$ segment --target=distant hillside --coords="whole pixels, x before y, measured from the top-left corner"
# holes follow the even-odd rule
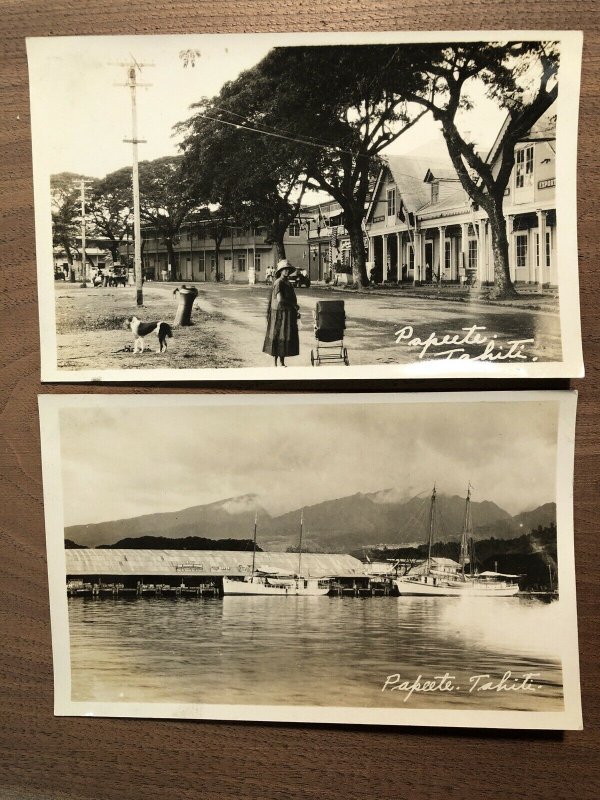
[[[263,550],[284,551],[299,544],[300,509],[275,517],[270,516],[253,493],[202,506],[197,506],[175,512],[148,515],[96,524],[72,526],[65,529],[65,537],[81,546],[95,547],[143,537],[160,537],[165,540],[183,540],[193,537],[214,540],[248,540],[252,535],[255,513],[258,513],[258,540]],[[344,552],[380,544],[419,544],[425,541],[430,500],[428,496],[406,499],[394,488],[370,494],[360,493],[304,507],[303,549],[327,552]],[[472,511],[476,539],[492,538],[508,539],[541,525],[545,526],[555,521],[555,504],[548,504],[514,517],[491,501],[473,502]],[[462,528],[465,504],[463,497],[438,494],[438,540],[457,540]]]
[[[171,539],[195,536],[209,539],[242,538],[246,539],[253,532],[255,513],[258,513],[262,520],[270,517],[261,506],[256,495],[247,494],[210,504],[192,507],[178,511],[145,515],[137,517],[87,525],[70,526],[65,529],[65,536],[81,545],[93,547],[112,544],[119,540],[144,536],[160,536]]]
[[[133,538],[127,538],[110,545],[99,545],[98,549],[151,549],[194,550],[253,551],[253,540],[225,539],[217,540],[198,537],[189,537],[174,539],[165,537],[144,536]],[[256,551],[261,553],[261,549],[257,544]]]

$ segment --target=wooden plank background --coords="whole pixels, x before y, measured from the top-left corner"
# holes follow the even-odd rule
[[[486,798],[502,800],[562,798],[600,797],[599,730],[600,687],[598,626],[600,454],[596,435],[600,395],[598,311],[599,215],[599,6],[596,0],[555,0],[523,2],[492,0],[330,0],[326,4],[307,0],[219,0],[102,0],[0,0],[0,327],[0,735],[0,798],[10,800],[127,800],[141,797],[312,799]],[[567,734],[218,723],[53,717],[51,652],[36,395],[40,392],[31,159],[25,36],[321,30],[461,30],[468,29],[583,29],[585,33],[579,143],[579,254],[586,378],[573,384],[580,390],[576,455],[575,524],[581,664],[585,731]],[[101,391],[98,387],[46,386],[44,392]],[[104,391],[167,392],[169,387],[112,387]],[[354,384],[346,390],[381,390],[381,385]],[[426,388],[466,388],[455,381]],[[415,389],[393,382],[388,389]],[[493,388],[515,388],[513,383]]]

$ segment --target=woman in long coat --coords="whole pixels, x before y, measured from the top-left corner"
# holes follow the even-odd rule
[[[263,348],[264,352],[274,357],[276,367],[279,359],[281,366],[286,366],[285,357],[299,355],[299,338],[298,329],[299,307],[294,289],[287,278],[293,269],[286,259],[278,263],[275,275],[276,279],[273,285],[267,311],[267,328]]]

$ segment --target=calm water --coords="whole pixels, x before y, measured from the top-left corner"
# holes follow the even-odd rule
[[[555,646],[561,635],[558,629],[558,603],[547,604],[524,598],[430,598],[226,597],[222,599],[74,599],[69,600],[73,701],[315,705],[326,706],[473,708],[553,711],[562,709],[562,673]],[[452,692],[413,693],[405,702],[407,691],[381,691],[388,675],[401,674],[401,680],[429,679],[447,672],[454,676]],[[471,693],[469,677],[488,673],[496,682],[508,670],[519,677],[528,672],[537,672],[534,692],[479,689],[487,679],[480,679]]]

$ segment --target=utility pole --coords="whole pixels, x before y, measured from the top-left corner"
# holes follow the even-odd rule
[[[86,278],[87,276],[86,253],[86,220],[85,197],[85,191],[86,181],[83,177],[80,182],[81,214],[81,239],[82,245],[81,244],[82,267],[82,284],[85,288],[87,284]]]
[[[122,85],[130,89],[131,97],[132,129],[131,139],[126,139],[122,141],[132,144],[132,177],[134,229],[134,271],[136,286],[136,302],[138,306],[143,306],[143,282],[141,252],[141,236],[140,213],[138,158],[138,144],[147,142],[138,138],[137,119],[137,88],[142,86],[146,87],[151,84],[137,83],[137,70],[141,71],[142,67],[153,66],[152,64],[139,64],[132,55],[132,62],[119,64],[127,68],[128,82]]]

